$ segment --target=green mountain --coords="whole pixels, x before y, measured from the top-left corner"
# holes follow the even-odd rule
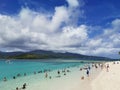
[[[91,56],[83,55],[74,53],[64,52],[66,53],[56,52],[51,51],[39,50],[33,50],[35,51],[23,52],[0,52],[0,58],[3,59],[74,59],[89,60],[110,60],[110,58],[102,57],[95,56]]]

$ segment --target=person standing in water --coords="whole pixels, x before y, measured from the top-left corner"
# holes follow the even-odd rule
[[[16,89],[17,90],[19,90],[17,86]]]
[[[87,69],[86,73],[89,78],[89,70]]]
[[[4,76],[3,81],[7,81],[7,78],[5,77]]]
[[[90,71],[91,68],[89,64],[88,68]]]
[[[26,83],[24,83],[22,89],[26,89]]]
[[[107,71],[108,73],[109,71],[109,65],[108,63],[106,67]]]
[[[45,78],[49,77],[48,76],[47,71],[45,74]]]
[[[58,73],[57,71],[59,78],[60,76],[60,71],[58,69]]]

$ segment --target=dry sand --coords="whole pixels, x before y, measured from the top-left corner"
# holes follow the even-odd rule
[[[120,90],[120,64],[117,64],[109,63],[110,65],[109,72],[106,72],[105,68],[92,83],[91,86],[92,84],[92,90]]]

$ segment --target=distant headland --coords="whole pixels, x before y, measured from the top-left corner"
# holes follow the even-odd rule
[[[79,54],[67,52],[63,52],[65,53],[61,52],[48,51],[44,50],[32,50],[34,51],[24,52],[0,52],[0,58],[3,59],[77,59],[81,60],[79,59],[84,60],[113,60],[111,58],[96,56],[91,56]]]

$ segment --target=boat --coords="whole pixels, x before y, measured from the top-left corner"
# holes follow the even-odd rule
[[[12,64],[11,60],[6,60],[5,63],[10,64]]]

